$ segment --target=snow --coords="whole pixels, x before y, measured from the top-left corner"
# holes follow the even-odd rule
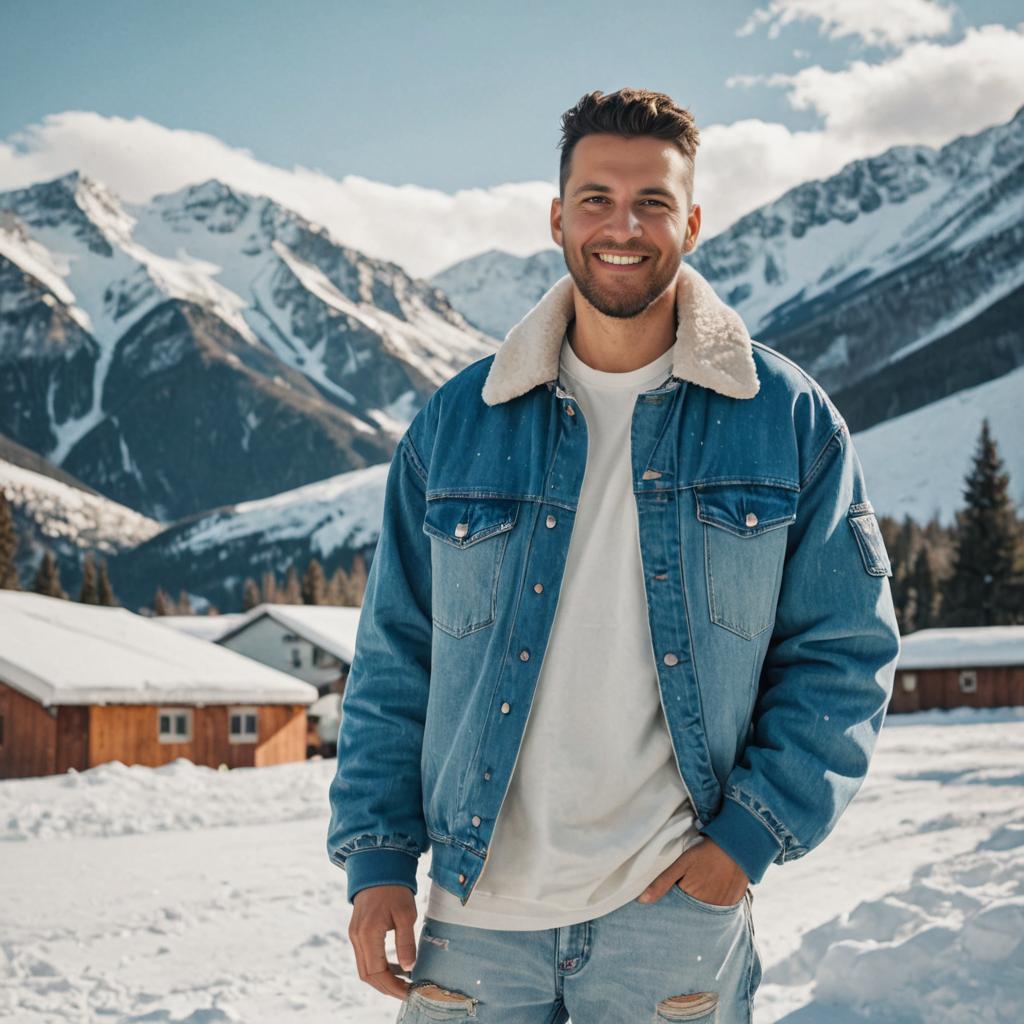
[[[165,626],[171,627],[185,633],[209,641],[215,641],[248,617],[246,613],[226,613],[215,615],[181,615],[153,616],[150,621]]]
[[[266,547],[283,540],[308,539],[312,552],[323,559],[344,546],[354,550],[375,543],[379,535],[389,463],[385,462],[340,474],[267,497],[238,503],[223,512],[210,513],[180,534],[168,548],[173,553],[197,553],[212,547],[220,550],[254,535]]]
[[[938,628],[920,630],[902,637],[897,669],[962,668],[989,666],[1024,666],[1024,625]]]
[[[164,704],[176,702],[312,704],[319,694],[313,686],[215,644],[161,626],[126,609],[82,604],[32,593],[0,590],[0,634],[5,638],[0,651],[0,679],[43,704]]]
[[[78,774],[0,782],[0,1017],[24,1024],[57,1024],[90,1020],[208,1024],[212,1022],[378,1024],[394,1021],[399,1003],[360,981],[347,931],[350,919],[343,874],[326,857],[327,795],[334,760],[219,771],[180,761],[156,769],[109,763]],[[824,843],[801,859],[772,867],[754,890],[753,914],[765,975],[755,999],[754,1024],[902,1024],[1017,1023],[1024,994],[1021,945],[1024,934],[1024,709],[888,715],[865,786]],[[419,936],[429,885],[429,853],[419,863],[416,931]],[[387,958],[395,961],[393,933],[388,933]]]
[[[222,640],[239,633],[256,620],[267,615],[286,628],[323,650],[351,664],[355,651],[355,644],[361,610],[359,606],[295,605],[275,603],[262,603],[237,617],[238,621],[228,629],[219,634],[217,639]]]
[[[922,523],[935,516],[943,525],[952,525],[954,512],[963,507],[964,479],[971,469],[983,417],[987,417],[1010,478],[1011,499],[1024,509],[1024,448],[1018,441],[1024,434],[1024,367],[853,434],[853,441],[864,468],[867,491],[877,512],[900,518],[907,514]]]
[[[66,540],[76,545],[106,554],[113,554],[124,548],[143,543],[164,528],[162,524],[112,500],[0,459],[0,489],[11,503],[34,522],[45,537]]]

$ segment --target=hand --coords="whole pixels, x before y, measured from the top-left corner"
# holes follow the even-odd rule
[[[385,994],[404,1000],[411,985],[397,976],[401,971],[410,972],[416,960],[416,944],[414,926],[417,916],[415,897],[410,887],[400,884],[367,887],[359,891],[352,900],[354,909],[347,934],[355,952],[359,978]],[[396,951],[400,964],[387,961],[385,951],[385,936],[389,930],[394,930]]]
[[[732,905],[741,899],[749,885],[749,878],[737,862],[710,838],[703,836],[701,841],[689,847],[659,875],[637,899],[641,902],[655,902],[665,895],[673,884],[685,880],[686,884],[680,886],[683,891],[704,902],[722,906]]]

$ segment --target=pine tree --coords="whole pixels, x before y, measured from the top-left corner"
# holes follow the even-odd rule
[[[78,597],[80,603],[99,604],[99,596],[97,575],[92,552],[88,552],[85,556],[83,563],[83,578]]]
[[[292,562],[287,570],[283,592],[278,592],[277,599],[280,603],[291,604],[302,604],[302,599],[301,584],[296,566]]]
[[[348,575],[349,581],[348,602],[350,606],[358,607],[362,605],[368,577],[365,559],[361,552],[357,552],[353,559],[353,563]]]
[[[315,557],[308,562],[302,581],[301,587],[302,599],[305,604],[314,605],[321,605],[325,604],[326,581],[324,572],[320,563]]]
[[[243,611],[248,611],[259,604],[261,601],[259,587],[253,578],[247,577],[244,582],[243,587],[243,594],[242,601]]]
[[[67,600],[68,596],[62,588],[59,571],[59,565],[52,551],[45,551],[37,571],[33,585],[33,589],[36,593]]]
[[[936,589],[934,575],[926,548],[922,546],[919,550],[910,575],[910,583],[914,596],[914,630],[931,628],[935,623],[935,607]]]
[[[173,604],[169,595],[162,586],[158,586],[155,593],[153,601],[153,615],[164,616],[174,614]]]
[[[971,470],[966,479],[964,494],[966,507],[957,513],[956,544],[953,567],[942,593],[942,623],[949,626],[980,626],[1015,623],[1021,614],[1019,568],[1020,524],[1008,492],[1009,481],[986,418],[983,422]]]
[[[120,606],[113,591],[110,579],[108,573],[108,568],[106,559],[102,559],[99,564],[98,583],[98,603],[103,606],[114,607]]]
[[[268,603],[276,603],[278,599],[277,592],[278,589],[276,575],[270,571],[265,571],[262,576],[262,601]]]
[[[194,615],[195,611],[192,605],[188,592],[183,588],[179,590],[178,599],[175,606],[178,614],[185,615]]]
[[[3,490],[0,488],[0,589],[20,590],[20,582],[15,561],[15,555],[19,542],[9,503]]]
[[[347,577],[341,566],[338,566],[332,574],[327,584],[325,599],[326,603],[333,606],[341,606],[346,604],[345,597],[348,585],[347,581]]]

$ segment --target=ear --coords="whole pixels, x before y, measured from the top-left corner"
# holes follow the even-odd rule
[[[563,245],[562,236],[561,211],[561,201],[559,197],[552,198],[550,213],[550,224],[552,240],[560,247]]]
[[[701,208],[699,204],[693,203],[687,219],[687,228],[690,244],[684,248],[684,252],[691,252],[696,246],[697,242],[697,238],[700,232],[701,222]]]

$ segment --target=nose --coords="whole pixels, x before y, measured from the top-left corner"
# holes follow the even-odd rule
[[[605,226],[610,235],[617,240],[626,239],[642,235],[640,219],[629,204],[618,204],[610,213]]]

